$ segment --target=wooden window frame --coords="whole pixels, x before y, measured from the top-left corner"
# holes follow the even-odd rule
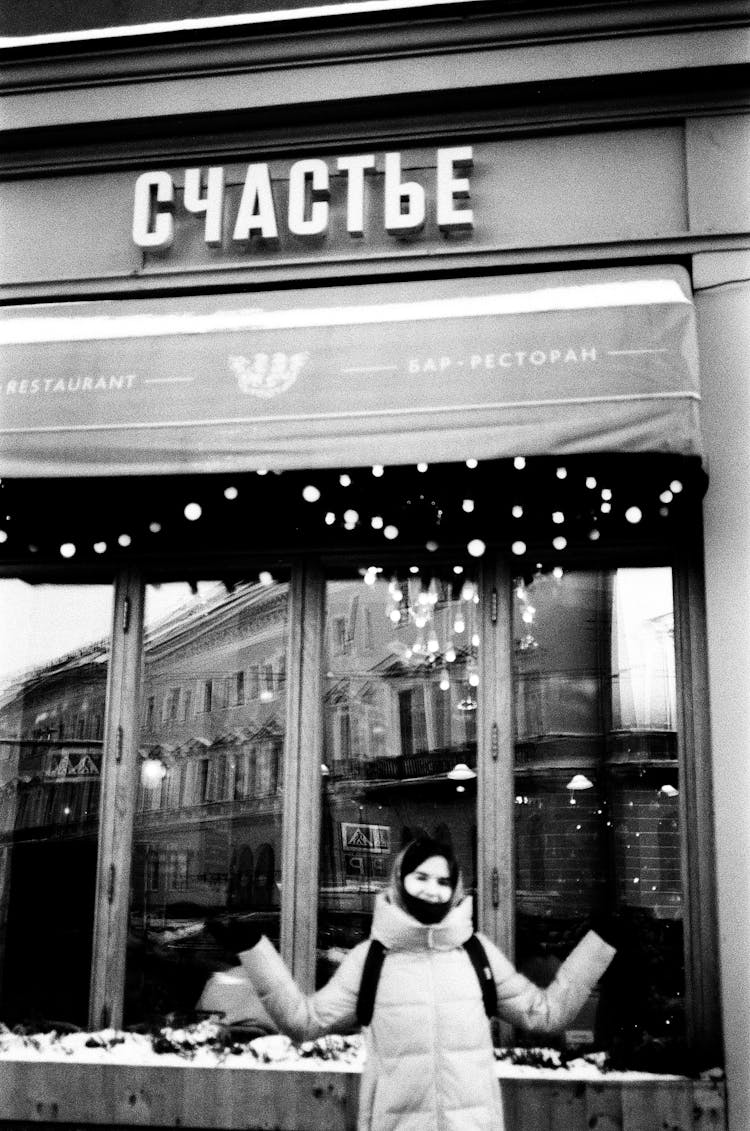
[[[710,1057],[720,1051],[719,985],[713,835],[713,821],[707,692],[706,633],[701,541],[694,528],[691,536],[672,548],[671,560],[641,561],[629,554],[626,565],[665,564],[672,568],[674,598],[681,834],[688,1042],[696,1054]],[[323,745],[323,679],[326,573],[317,558],[301,557],[292,567],[288,607],[285,759],[281,857],[283,874],[280,949],[301,985],[311,991],[315,981]],[[137,791],[137,753],[142,705],[144,581],[138,569],[125,570],[116,577],[101,782],[99,849],[89,1018],[92,1028],[122,1024],[131,855]],[[479,664],[482,689],[477,717],[478,924],[511,957],[515,948],[515,867],[513,645],[512,606],[513,560],[487,555],[479,575],[481,622]],[[611,553],[605,562],[581,562],[575,568],[614,568],[620,557]]]

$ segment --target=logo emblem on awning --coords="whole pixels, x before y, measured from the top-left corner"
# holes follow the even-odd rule
[[[266,399],[283,393],[293,386],[304,365],[310,357],[309,353],[301,352],[290,354],[280,352],[272,353],[256,353],[250,358],[242,356],[232,356],[228,359],[232,371],[236,374],[239,390],[243,393]]]

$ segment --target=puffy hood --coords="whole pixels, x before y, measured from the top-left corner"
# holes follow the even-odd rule
[[[393,900],[390,890],[376,896],[371,934],[390,950],[450,950],[463,945],[473,932],[472,910],[473,906],[471,897],[464,897],[460,903],[451,907],[442,920],[438,924],[426,925],[419,922]]]

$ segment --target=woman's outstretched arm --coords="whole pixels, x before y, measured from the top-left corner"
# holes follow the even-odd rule
[[[239,957],[258,994],[265,1009],[282,1031],[296,1041],[311,1040],[328,1033],[348,1031],[357,1026],[356,1007],[364,960],[368,943],[362,943],[349,952],[327,984],[315,993],[307,995],[301,991],[281,957],[267,938],[262,937],[256,945],[240,953]]]
[[[531,1031],[553,1033],[562,1030],[577,1014],[616,953],[614,948],[590,930],[562,964],[548,988],[541,988],[515,969],[513,965],[491,941],[483,938],[497,987],[498,1013],[502,1019]]]

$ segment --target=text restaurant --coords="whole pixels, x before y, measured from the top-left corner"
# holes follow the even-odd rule
[[[555,225],[594,245],[585,225],[609,225],[612,243],[640,222],[665,233],[684,193],[683,122],[529,138],[437,128],[416,124],[414,141],[389,141],[386,127],[355,144],[342,128],[326,140],[228,139],[204,156],[187,136],[68,167],[9,180],[5,199],[15,226],[4,262],[0,339],[0,1046],[11,1085],[2,1118],[24,1122],[339,1131],[354,1128],[362,1043],[356,1030],[298,1046],[279,1033],[210,923],[259,926],[308,993],[325,984],[354,946],[368,938],[375,903],[403,846],[422,834],[451,845],[473,903],[474,926],[542,987],[602,914],[618,926],[618,957],[565,1030],[544,1038],[492,1022],[506,1128],[725,1128],[701,514],[713,478],[706,443],[704,340],[691,257],[681,249],[649,255],[494,255],[525,206],[536,214],[512,238],[542,246]],[[571,204],[559,180],[575,176],[582,200]],[[628,201],[613,190],[628,169]]]

